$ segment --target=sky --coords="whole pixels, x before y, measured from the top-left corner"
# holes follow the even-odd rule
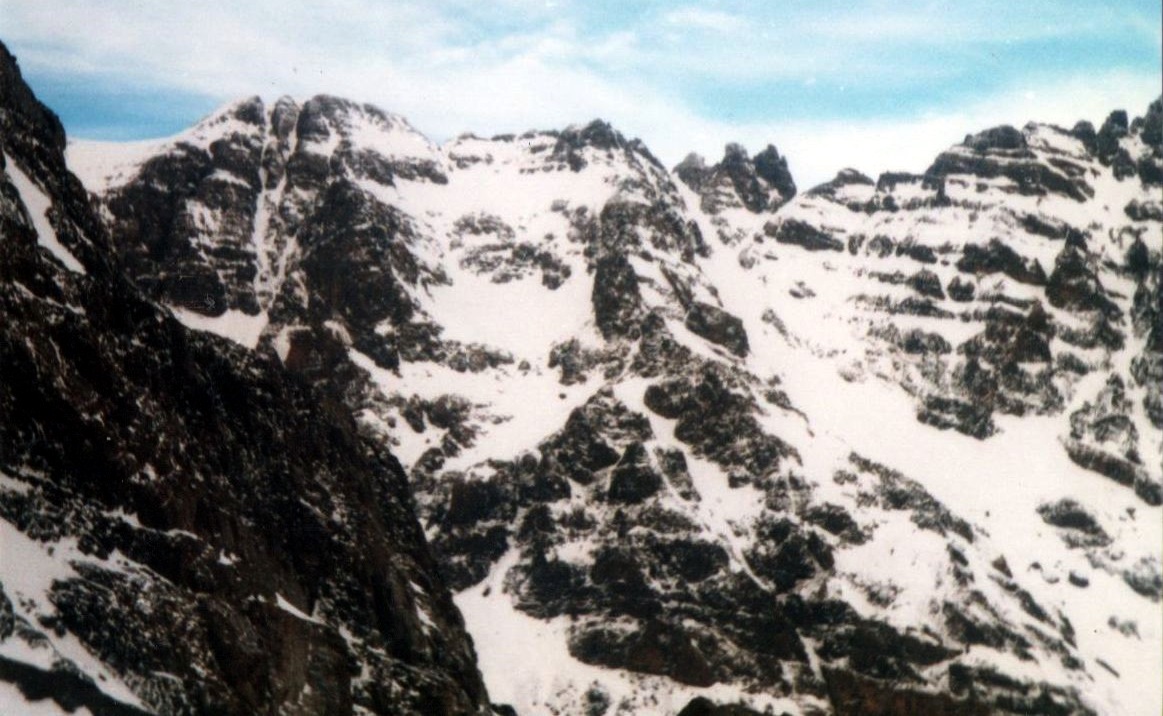
[[[1080,118],[1099,124],[1113,108],[1140,115],[1163,90],[1163,11],[1159,0],[1038,0],[974,2],[713,0],[698,3],[654,0],[335,0],[328,2],[205,0],[178,2],[131,0],[0,0],[0,38],[16,56],[29,83],[75,138],[130,140],[173,135],[226,102],[249,96],[307,98],[319,92],[343,96],[400,114],[437,143],[469,131],[482,135],[564,127],[602,117],[628,136],[640,137],[663,162],[672,166],[693,150],[715,162],[728,142],[740,142],[754,153],[772,143],[785,155],[801,188],[827,180],[842,168],[853,167],[873,176],[885,170],[923,171],[939,151],[988,126],[1042,121],[1071,126]]]

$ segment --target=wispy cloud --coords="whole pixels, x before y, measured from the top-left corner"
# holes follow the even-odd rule
[[[710,10],[692,6],[670,11],[664,16],[664,20],[671,25],[698,30],[707,30],[719,33],[726,33],[738,31],[745,27],[745,21],[741,17],[720,11]]]
[[[486,133],[558,126],[600,116],[647,141],[666,162],[676,162],[689,148],[715,155],[727,141],[740,140],[755,148],[774,141],[788,156],[802,184],[822,180],[846,163],[873,173],[887,167],[920,168],[937,150],[988,122],[1100,120],[1105,110],[1119,105],[1138,112],[1159,90],[1161,7],[1154,1],[1131,0],[1101,5],[1034,0],[1016,4],[824,0],[810,5],[733,0],[682,5],[650,0],[500,0],[491,4],[468,0],[353,0],[307,4],[272,0],[145,3],[134,0],[0,0],[4,36],[33,82],[50,82],[60,91],[107,100],[113,91],[159,98],[141,105],[155,111],[172,97],[174,107],[193,107],[197,96],[212,104],[249,94],[306,96],[320,91],[344,95],[401,113],[439,140],[467,130]],[[78,101],[64,119],[86,112]]]

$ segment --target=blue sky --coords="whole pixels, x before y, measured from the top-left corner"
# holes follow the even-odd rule
[[[987,125],[1035,120],[1071,124],[1081,117],[1099,123],[1111,108],[1141,114],[1163,84],[1163,13],[1159,0],[978,2],[770,2],[730,0],[688,3],[647,0],[445,0],[340,0],[328,3],[207,0],[180,3],[121,0],[0,0],[0,38],[14,51],[37,94],[58,112],[73,137],[131,139],[173,134],[225,102],[247,95],[306,97],[318,92],[344,95],[402,114],[437,142],[467,130],[483,134],[563,126],[601,116],[645,142],[669,165],[692,149],[716,159],[727,141],[741,141],[755,152],[771,141],[788,157],[799,184],[811,185],[850,165],[872,174],[889,169],[921,170],[938,150]]]

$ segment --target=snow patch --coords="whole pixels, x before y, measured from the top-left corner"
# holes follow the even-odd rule
[[[82,275],[87,273],[83,264],[61,243],[55,230],[52,226],[48,216],[52,203],[50,199],[19,167],[9,156],[4,154],[7,172],[28,211],[37,235],[38,245],[44,247],[62,264],[70,271]]]
[[[203,315],[178,306],[168,306],[176,319],[188,328],[217,335],[228,339],[252,351],[257,347],[261,335],[269,320],[266,312],[250,315],[236,309],[229,309],[220,316],[212,317]]]

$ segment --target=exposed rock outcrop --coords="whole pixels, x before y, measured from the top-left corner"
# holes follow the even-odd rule
[[[136,290],[119,272],[108,236],[93,215],[80,184],[65,168],[61,124],[29,93],[10,54],[0,45],[0,141],[4,157],[0,212],[0,474],[0,510],[6,550],[23,544],[28,569],[45,575],[42,591],[30,590],[28,579],[12,581],[5,561],[0,600],[11,606],[0,679],[15,684],[27,699],[51,698],[65,709],[87,708],[95,713],[347,713],[358,707],[372,713],[481,714],[490,709],[464,625],[418,527],[403,472],[388,451],[361,438],[351,417],[268,360],[218,338],[193,334]],[[245,124],[255,119],[248,103],[227,118]],[[37,653],[49,652],[56,667],[46,668]],[[73,642],[92,655],[78,662]],[[233,162],[226,153],[204,161]]]

